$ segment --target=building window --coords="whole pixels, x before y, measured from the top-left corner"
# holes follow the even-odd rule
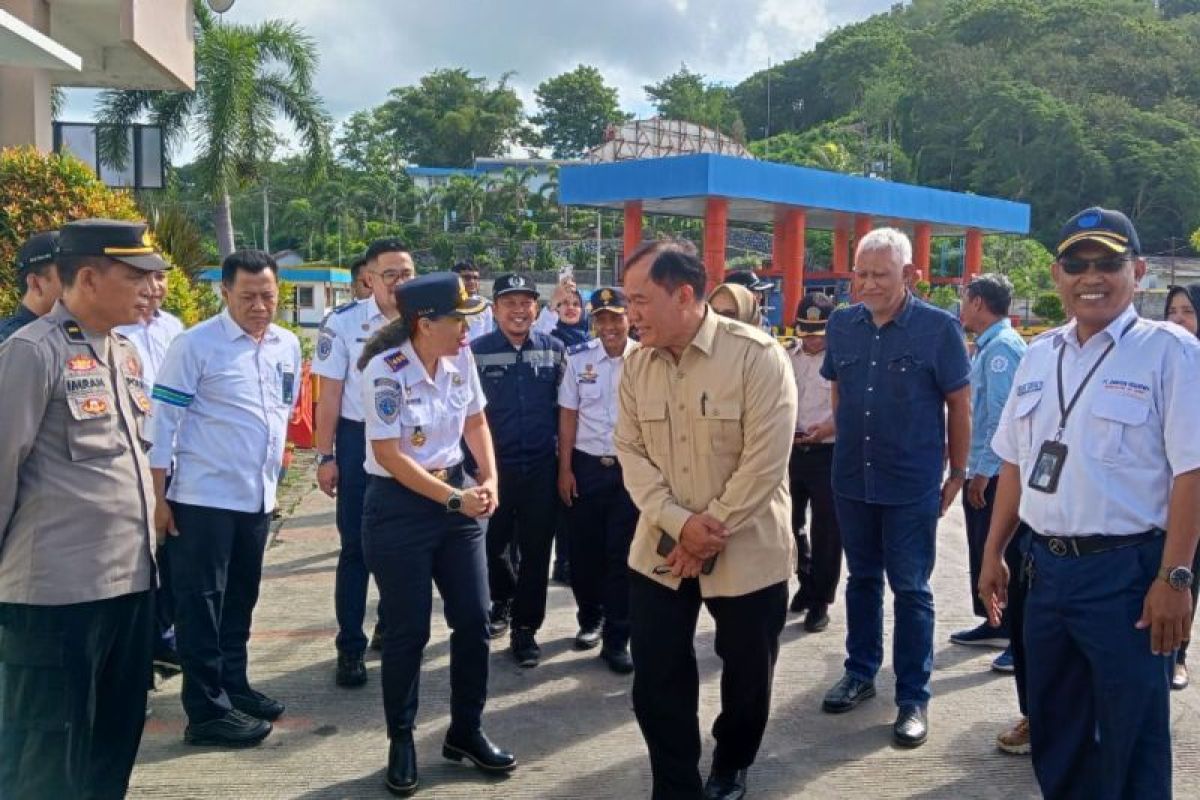
[[[312,286],[301,286],[297,288],[297,308],[303,310],[310,310],[314,309],[314,290]]]

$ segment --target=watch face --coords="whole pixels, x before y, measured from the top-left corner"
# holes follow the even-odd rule
[[[1168,576],[1168,581],[1173,588],[1180,590],[1185,590],[1190,588],[1194,578],[1191,570],[1186,567],[1180,566],[1171,570]]]

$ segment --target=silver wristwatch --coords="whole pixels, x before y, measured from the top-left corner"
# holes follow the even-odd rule
[[[1175,567],[1165,567],[1160,570],[1159,577],[1166,582],[1174,589],[1180,591],[1186,591],[1190,589],[1194,580],[1194,576],[1190,568],[1186,566],[1177,566]]]

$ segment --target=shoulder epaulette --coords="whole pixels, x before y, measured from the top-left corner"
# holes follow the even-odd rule
[[[385,364],[394,372],[401,370],[410,363],[408,357],[401,351],[399,350],[384,358]]]
[[[337,314],[343,313],[357,306],[359,301],[354,300],[333,308],[332,313]]]
[[[721,327],[728,332],[741,338],[748,339],[761,346],[765,346],[770,344],[774,344],[776,340],[773,336],[759,328],[749,325],[736,322],[728,321],[721,323]]]
[[[587,350],[594,349],[599,343],[599,339],[591,339],[584,342],[573,345],[567,348],[567,354],[572,355],[583,352]]]

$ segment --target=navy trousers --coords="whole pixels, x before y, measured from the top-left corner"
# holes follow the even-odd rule
[[[625,649],[629,638],[629,586],[627,561],[638,518],[638,512],[623,484],[621,466],[614,462],[607,466],[597,457],[575,449],[572,460],[578,495],[569,510],[571,582],[578,609],[578,621],[581,627],[591,627],[603,623],[604,647],[615,650]]]
[[[381,673],[385,715],[390,736],[415,726],[422,654],[429,637],[432,608],[432,585],[436,585],[442,598],[445,617],[450,629],[451,730],[466,735],[479,729],[487,692],[489,647],[487,566],[484,534],[477,522],[407,489],[393,479],[369,476],[365,500],[363,537],[366,562],[377,583],[387,624],[384,628]],[[462,477],[460,469],[450,483],[461,487]]]
[[[926,705],[930,698],[929,684],[933,665],[934,601],[929,582],[934,567],[940,496],[934,491],[926,499],[905,505],[871,504],[835,495],[838,520],[848,567],[846,590],[847,622],[847,647],[846,672],[859,680],[873,681],[883,662],[883,587],[885,574],[894,597],[893,664],[897,682],[895,698],[897,705]]]
[[[154,633],[153,592],[145,591],[104,600],[59,606],[0,604],[0,798],[79,798],[83,800],[117,800],[124,797],[142,735],[145,718],[146,688],[151,676],[151,650]]]
[[[489,522],[486,536],[487,572],[492,602],[499,604],[512,604],[512,623],[514,628],[540,629],[545,617],[551,555],[560,503],[557,493],[557,460],[551,456],[540,462],[522,467],[501,464],[499,471],[499,506]]]
[[[258,598],[265,546],[271,514],[259,512],[242,512],[172,502],[172,509],[179,536],[172,539],[169,548],[176,607],[176,642],[183,673],[181,700],[190,722],[199,723],[221,717],[233,708],[228,696],[249,694],[247,649],[253,613]]]
[[[1142,544],[1080,557],[1053,555],[1045,544],[1035,539],[1031,547],[1031,565],[1024,624],[1028,664],[1027,684],[1033,767],[1046,800],[1156,800],[1172,796],[1169,686],[1172,657],[1151,654],[1149,629],[1135,629],[1147,593],[1160,568],[1164,540],[1159,538]]]
[[[335,575],[335,610],[338,627],[336,646],[339,652],[358,656],[366,650],[368,639],[363,630],[370,576],[363,555],[362,531],[363,509],[367,478],[364,466],[366,442],[363,422],[339,418],[335,436],[335,451],[338,474],[336,504],[336,522],[341,544]],[[377,616],[382,626],[382,613]]]

